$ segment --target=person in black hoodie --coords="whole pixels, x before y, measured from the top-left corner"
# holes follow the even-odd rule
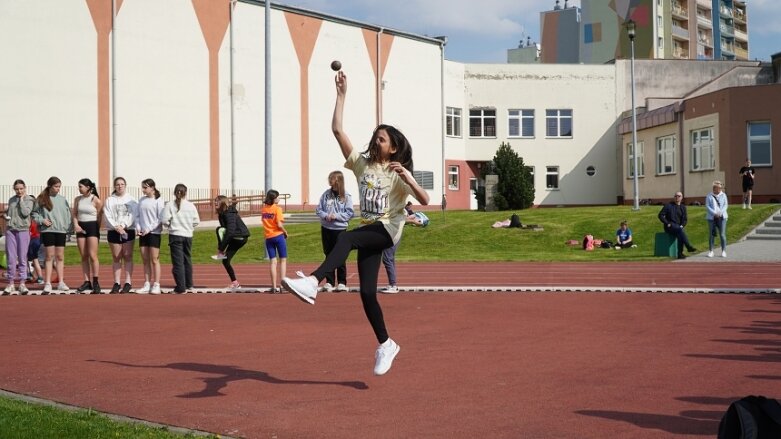
[[[220,195],[215,198],[214,205],[218,216],[220,227],[216,228],[216,233],[218,241],[218,253],[211,257],[216,260],[221,260],[224,267],[231,280],[229,289],[233,290],[241,287],[237,279],[233,268],[230,263],[233,257],[247,242],[250,234],[245,224],[241,218],[234,204],[229,201],[228,197]]]
[[[657,216],[664,225],[664,231],[676,237],[678,241],[678,259],[685,259],[683,252],[684,247],[691,253],[698,251],[690,243],[684,229],[687,224],[687,211],[686,207],[682,202],[683,197],[681,192],[676,192],[673,200],[664,206]]]

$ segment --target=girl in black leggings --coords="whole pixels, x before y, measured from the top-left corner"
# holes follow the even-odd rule
[[[231,260],[235,255],[247,242],[250,234],[245,224],[241,218],[234,204],[229,202],[229,199],[225,195],[220,195],[215,198],[214,205],[217,212],[220,226],[216,230],[218,245],[218,253],[211,258],[221,261],[231,281],[228,289],[234,289],[240,288],[240,284],[237,279],[233,268],[231,265]]]

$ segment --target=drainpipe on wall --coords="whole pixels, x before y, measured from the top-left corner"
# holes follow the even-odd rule
[[[271,2],[267,0],[265,2],[265,93],[265,166],[265,191],[272,189],[272,139],[271,92],[271,43],[270,20],[271,9],[270,6]]]
[[[231,164],[231,195],[236,195],[236,171],[235,148],[235,132],[234,109],[234,44],[233,21],[233,9],[236,4],[236,0],[232,0],[228,2],[229,12],[229,60],[230,104],[230,142]]]
[[[444,213],[446,202],[447,178],[447,167],[445,154],[446,124],[445,117],[446,117],[444,96],[445,88],[444,82],[445,78],[444,73],[444,57],[445,47],[448,40],[447,36],[435,37],[441,41],[440,46],[440,96],[441,128],[441,146],[442,168],[442,196],[441,207]]]
[[[116,28],[116,0],[112,0],[111,44],[111,73],[112,77],[111,96],[112,137],[111,158],[112,166],[112,179],[118,175],[117,164],[117,127],[116,94],[116,70],[115,66],[116,54],[115,44]],[[112,190],[110,187],[109,192]]]
[[[684,165],[685,151],[684,144],[685,146],[684,131],[684,122],[685,104],[682,100],[676,109],[676,112],[679,112],[678,129],[679,146],[680,166],[679,164],[680,174],[680,190],[682,194],[686,195],[685,188],[685,174]]]
[[[382,124],[382,87],[381,54],[381,37],[384,32],[384,28],[380,27],[377,33],[376,40],[376,69],[377,73],[376,78],[376,113],[377,125]]]

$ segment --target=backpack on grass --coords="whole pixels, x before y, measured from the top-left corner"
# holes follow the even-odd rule
[[[517,214],[512,214],[510,218],[510,223],[508,227],[513,228],[521,228],[522,226],[521,220]]]
[[[589,234],[588,234],[584,236],[583,243],[583,249],[587,251],[593,251],[594,249],[594,240],[593,235]]]

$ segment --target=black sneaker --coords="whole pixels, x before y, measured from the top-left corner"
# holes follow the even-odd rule
[[[130,283],[125,283],[121,291],[121,293],[122,293],[126,294],[131,292],[131,289],[132,287]]]
[[[81,293],[87,290],[91,290],[92,288],[92,286],[90,282],[89,281],[85,281],[81,286],[76,289],[77,293]]]
[[[119,294],[120,290],[120,286],[118,283],[114,283],[112,288],[109,294]]]
[[[92,294],[101,294],[101,289],[99,284],[96,280],[93,284]]]
[[[682,254],[678,255],[677,259],[686,259],[686,256]]]

